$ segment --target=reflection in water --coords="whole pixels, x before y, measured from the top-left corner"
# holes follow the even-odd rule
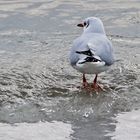
[[[140,110],[134,110],[131,112],[120,114],[115,118],[117,123],[115,124],[116,126],[115,132],[110,133],[109,132],[108,137],[109,135],[112,136],[112,140],[139,140],[140,138],[140,132],[139,134],[140,130]]]
[[[31,123],[17,123],[12,125],[3,123],[5,124],[0,123],[0,139],[3,140],[37,140],[71,140],[71,136],[70,136],[73,132],[70,124],[68,124],[61,122],[60,122],[55,121],[51,123],[47,122]]]

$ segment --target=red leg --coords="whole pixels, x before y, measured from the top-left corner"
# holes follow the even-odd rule
[[[93,82],[93,86],[94,90],[97,90],[98,91],[103,89],[97,84],[97,79],[98,75],[97,73]]]
[[[97,73],[93,82],[93,86],[96,85],[97,85],[97,78],[98,76]]]
[[[88,84],[85,77],[85,74],[83,74],[83,86],[86,87],[87,87]]]

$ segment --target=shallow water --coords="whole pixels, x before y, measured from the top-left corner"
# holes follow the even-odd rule
[[[71,140],[71,136],[70,136],[72,132],[73,132],[70,124],[66,124],[62,122],[58,122],[54,121],[56,122],[50,122],[52,123],[47,122],[29,123],[17,123],[13,125],[7,124],[0,124],[0,129],[1,133],[0,138],[3,140],[11,139],[14,140],[24,140],[28,139],[39,140]],[[52,134],[53,132],[53,136],[52,138]]]
[[[139,135],[140,127],[140,110],[133,110],[133,111],[125,113],[122,113],[118,115],[116,115],[118,116],[114,119],[118,122],[114,125],[116,125],[116,130],[113,132],[107,134],[109,137],[109,135],[112,136],[112,140],[125,140],[123,139],[139,140],[140,138],[140,133]]]
[[[11,139],[19,139],[15,135],[15,131],[25,133],[24,128],[41,127],[41,129],[43,136],[38,134],[36,137],[40,140],[50,136],[44,135],[44,133],[50,129],[52,121],[63,123],[64,123],[64,128],[68,126],[68,134],[65,136],[69,139],[80,140],[104,140],[117,139],[117,134],[121,131],[116,120],[120,113],[125,112],[129,112],[136,109],[140,109],[140,53],[140,27],[140,18],[139,1],[121,1],[115,0],[112,2],[111,0],[105,1],[97,1],[91,0],[76,2],[73,0],[66,1],[44,0],[39,1],[33,0],[26,1],[24,0],[20,1],[16,0],[12,1],[9,0],[5,1],[0,0],[0,75],[0,130],[0,138],[11,140],[8,136],[12,134]],[[92,95],[87,91],[77,88],[77,87],[81,85],[81,74],[70,67],[68,60],[69,51],[72,45],[72,41],[81,33],[81,29],[77,28],[75,25],[87,16],[98,16],[103,20],[108,37],[111,39],[115,50],[116,62],[107,73],[102,73],[99,78],[99,82],[106,87],[106,91],[97,95],[93,93]],[[52,139],[61,136],[63,132],[62,130],[59,134],[54,122],[53,128]],[[37,124],[41,121],[50,124],[43,128],[45,124],[41,123]],[[94,77],[88,76],[88,79],[91,83]],[[135,110],[132,115],[137,116]],[[130,115],[126,113],[124,119]],[[125,122],[129,124],[130,121],[126,119]],[[20,126],[15,129],[14,124]],[[7,127],[9,131],[3,133]],[[130,133],[126,131],[125,135],[129,135]],[[136,132],[138,136],[138,127]],[[27,139],[26,136],[21,139]],[[60,126],[56,122],[56,126]],[[116,137],[110,134],[116,135]]]

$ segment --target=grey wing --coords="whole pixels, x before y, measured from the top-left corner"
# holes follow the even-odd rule
[[[84,54],[80,53],[82,54],[76,52],[86,51],[89,50],[87,43],[88,42],[88,38],[84,36],[81,36],[79,37],[75,40],[74,40],[72,49],[71,50],[69,57],[70,63],[73,67],[73,65],[77,65],[76,64],[79,60],[80,59],[84,56],[85,58]]]
[[[103,61],[107,64],[105,65],[112,65],[114,62],[113,50],[111,42],[108,40],[106,36],[97,36],[93,39],[89,40],[88,45],[88,46],[92,53],[94,53],[94,55],[96,55],[100,57],[102,61]]]

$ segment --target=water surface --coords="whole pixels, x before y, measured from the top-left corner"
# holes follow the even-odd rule
[[[116,119],[119,114],[125,112],[130,112],[133,110],[140,109],[140,50],[140,8],[139,0],[121,1],[117,0],[111,1],[112,0],[103,1],[87,0],[77,1],[71,0],[67,1],[61,0],[60,1],[52,0],[47,1],[43,0],[38,1],[34,0],[24,1],[26,0],[16,0],[12,1],[8,0],[0,0],[0,86],[0,130],[0,138],[12,140],[12,137],[17,140],[19,136],[15,136],[15,132],[25,133],[24,128],[39,128],[43,135],[35,135],[38,140],[44,139],[49,131],[51,123],[54,121],[62,123],[62,127],[66,128],[67,133],[62,139],[62,140],[67,138],[77,140],[104,140],[117,139],[117,135],[120,129],[118,126]],[[97,95],[93,92],[91,97],[89,92],[78,88],[81,84],[82,75],[69,66],[68,56],[73,40],[81,34],[82,30],[76,27],[77,23],[81,22],[84,18],[89,16],[98,16],[103,20],[108,37],[112,42],[114,47],[116,60],[119,60],[106,73],[102,73],[99,78],[99,83],[107,87],[107,90]],[[62,136],[63,130],[59,133],[59,129],[52,128],[55,133],[51,134],[52,139]],[[94,75],[92,76],[87,76],[90,83],[94,79]],[[129,114],[126,113],[125,117],[125,123],[130,121],[126,119]],[[137,112],[134,111],[132,115],[137,116]],[[22,139],[28,139],[24,134]],[[18,126],[14,128],[14,124],[18,124]],[[34,134],[34,130],[32,135],[27,137],[32,137]],[[41,122],[46,122],[47,126]],[[57,127],[57,123],[52,124]],[[129,132],[129,131],[125,133],[129,136]],[[137,129],[136,134],[138,134],[138,127]],[[4,129],[8,129],[7,133]]]

